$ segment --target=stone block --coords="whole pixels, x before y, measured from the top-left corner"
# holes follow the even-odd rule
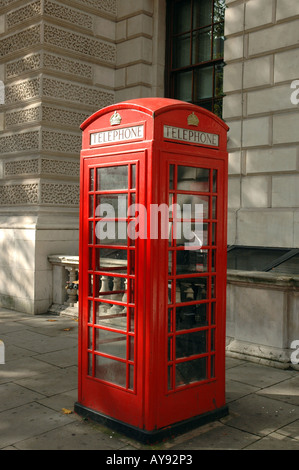
[[[289,339],[290,343],[295,340],[299,340],[299,293],[297,292],[298,293],[293,293],[290,297],[290,309],[289,328]]]
[[[116,102],[120,102],[126,100],[140,98],[151,97],[152,95],[152,89],[149,87],[141,85],[137,85],[139,86],[134,86],[123,89],[118,90],[116,93]]]
[[[273,120],[273,143],[275,144],[292,143],[299,142],[298,124],[299,120],[299,112],[290,113],[284,114],[274,115]]]
[[[129,18],[127,21],[127,37],[129,38],[135,36],[147,35],[151,37],[152,37],[153,31],[153,22],[152,17],[149,16],[144,14],[139,14],[141,15],[134,16],[133,18]]]
[[[230,209],[234,209],[239,208],[241,203],[240,196],[240,179],[236,177],[230,177],[228,183],[228,208]]]
[[[126,84],[130,86],[138,84],[146,84],[150,86],[151,86],[152,80],[152,68],[150,65],[144,64],[136,64],[126,68],[127,75]]]
[[[116,41],[118,42],[126,40],[127,36],[127,20],[122,20],[124,21],[118,21],[116,24]]]
[[[233,60],[242,59],[244,55],[243,46],[244,48],[243,41],[243,36],[237,36],[235,37],[227,38],[224,45],[224,62],[228,62]]]
[[[240,148],[241,144],[241,121],[230,121],[232,122],[227,121],[228,127],[229,125],[228,138],[228,148],[229,150],[236,149]]]
[[[270,181],[269,177],[265,176],[251,176],[247,177],[242,177],[242,207],[250,208],[251,207],[260,208],[264,208],[269,206],[269,199]]]
[[[223,101],[223,118],[226,119],[242,116],[242,114],[243,102],[242,104],[243,97],[241,93],[236,93],[224,96]]]
[[[298,29],[299,20],[289,21],[291,22],[281,24],[277,24],[271,27],[262,30],[249,33],[249,41],[248,52],[250,56],[280,49],[298,44],[299,36],[299,27]]]
[[[244,88],[258,87],[259,86],[269,85],[271,80],[271,70],[272,56],[266,56],[260,58],[247,60],[244,64]]]
[[[108,40],[115,41],[116,30],[116,26],[115,22],[98,16],[94,16],[93,21],[93,29],[95,36],[103,37]]]
[[[234,245],[236,242],[236,210],[230,209],[229,208],[227,215],[228,224],[227,243],[229,245]]]
[[[117,45],[117,66],[122,66],[141,61],[151,63],[152,59],[152,42],[150,39],[143,37],[131,39]]]
[[[273,14],[274,2],[273,0],[252,0],[246,3],[245,16],[245,29],[249,29],[254,28],[272,23]]]
[[[150,0],[135,0],[134,2],[128,1],[122,1],[118,2],[118,18],[121,19],[125,17],[133,16],[134,15],[139,12],[145,12],[151,14],[153,13],[153,2]]]
[[[224,93],[234,91],[241,90],[242,88],[242,63],[240,62],[236,62],[238,63],[227,64],[224,69]]]
[[[264,145],[270,145],[270,121],[268,117],[261,117],[257,118],[247,119],[243,121],[243,147],[250,147]]]
[[[235,298],[234,307],[237,314],[235,320],[235,330],[236,338],[241,341],[252,342],[257,344],[279,348],[284,348],[284,324],[286,313],[285,293],[278,290],[264,289],[256,287],[250,287],[234,286],[234,296]]]
[[[297,168],[297,149],[294,147],[288,147],[283,148],[278,148],[264,149],[257,149],[247,150],[246,155],[246,174],[255,173],[269,173],[289,171],[295,171]]]
[[[277,21],[290,17],[297,15],[299,15],[299,5],[298,0],[280,0],[277,2],[276,13],[276,19]]]
[[[248,246],[291,247],[293,246],[293,211],[287,211],[279,209],[241,209],[238,213],[237,228],[238,226],[238,244]]]
[[[294,246],[297,247],[299,246],[299,212],[298,210],[294,212]],[[298,311],[299,313],[299,310]]]
[[[285,81],[295,80],[299,78],[299,48],[275,54],[274,59],[274,83]]]
[[[236,152],[231,152],[229,153],[228,168],[228,174],[231,175],[239,175],[241,172],[241,152],[239,151],[234,151]]]
[[[272,181],[272,207],[299,207],[299,193],[298,189],[299,185],[299,174],[295,175],[281,175],[273,176]]]
[[[98,65],[94,65],[94,84],[107,87],[112,88],[114,87],[115,73],[114,69],[113,69]]]
[[[126,69],[124,66],[123,68],[117,69],[115,72],[115,87],[116,89],[125,87],[126,85]]]
[[[294,106],[291,101],[291,93],[292,91],[289,84],[277,86],[261,90],[256,91],[248,92],[247,97],[247,109],[248,115],[278,111],[292,109]]]
[[[225,27],[225,31],[224,33],[226,37],[232,34],[234,34],[243,31],[244,25],[244,4],[241,4],[237,5],[233,5],[225,10],[225,21],[224,23]]]

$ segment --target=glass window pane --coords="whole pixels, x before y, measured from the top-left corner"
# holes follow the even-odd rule
[[[181,72],[176,74],[175,77],[175,81],[174,92],[176,99],[182,100],[184,101],[191,102],[192,100],[192,71],[189,71],[185,72]]]
[[[127,335],[114,332],[113,331],[103,330],[97,328],[95,331],[95,350],[107,354],[124,359],[126,358],[127,342]]]
[[[120,330],[127,331],[127,317],[126,313],[113,314],[112,312],[109,316],[109,312],[116,306],[109,306],[110,308],[104,310],[105,305],[97,301],[96,316],[96,323],[97,325],[111,328]],[[123,311],[123,306],[122,309]]]
[[[196,1],[194,2],[193,9],[194,9],[193,14],[193,28],[195,29],[204,26],[209,25],[212,23],[213,1],[214,0],[200,0],[200,2]]]
[[[93,218],[94,214],[94,197],[92,194],[89,198],[89,218]]]
[[[112,195],[97,195],[96,200],[96,208],[95,213],[96,217],[105,217],[114,219],[115,218],[127,218],[128,209],[127,211],[128,203],[128,196],[125,194],[114,194]]]
[[[90,191],[94,191],[94,169],[92,169],[94,168],[90,169],[90,173],[89,188]]]
[[[180,307],[176,307],[176,330],[178,331],[187,329],[191,329],[200,327],[208,325],[208,304],[204,303],[205,304],[198,304]]]
[[[221,24],[214,25],[213,36],[213,59],[222,59],[224,56],[224,23],[219,23]]]
[[[96,236],[96,243],[104,245],[127,245],[127,223],[123,221],[106,220],[106,218],[104,218],[97,222],[96,221],[96,226],[95,230]]]
[[[123,300],[125,295],[127,291],[126,282],[126,278],[115,277],[111,276],[96,276],[99,283],[100,288],[98,293],[99,294],[95,296],[100,298],[120,302],[126,302],[126,300]]]
[[[202,354],[207,352],[207,330],[203,331],[200,331],[183,334],[176,336],[176,358],[180,358],[187,357],[193,355]]]
[[[194,95],[196,101],[213,97],[213,66],[208,66],[210,67],[205,67],[195,70],[194,89]]]
[[[182,166],[178,166],[177,187],[178,190],[183,190],[201,192],[209,192],[209,177],[210,173],[209,169],[192,167]]]
[[[178,250],[177,253],[176,270],[176,274],[190,274],[202,272],[208,272],[208,250]]]
[[[126,387],[126,364],[119,361],[100,356],[95,356],[95,377],[108,382],[124,387]]]
[[[93,244],[94,242],[94,224],[95,223],[91,222],[89,224],[89,244]]]
[[[178,1],[175,7],[175,11],[173,29],[174,33],[180,33],[188,31],[190,31],[191,27],[191,4],[190,0],[183,0],[179,2]]]
[[[203,62],[210,61],[212,53],[212,42],[211,40],[212,36],[212,32],[211,28],[205,28],[194,32],[192,36],[192,64],[197,64]]]
[[[223,66],[221,65],[217,65],[215,68],[215,83],[214,96],[217,97],[222,97],[223,95]]]
[[[123,249],[104,249],[96,248],[96,271],[103,271],[117,273],[127,273],[127,250]]]
[[[131,189],[136,188],[136,164],[132,165],[131,166]]]
[[[188,211],[192,218],[199,220],[199,215],[202,214],[204,219],[209,218],[209,196],[203,196],[188,194],[177,194],[177,203],[181,209],[181,214],[183,214],[183,204],[187,205]]]
[[[175,68],[180,68],[186,66],[190,64],[190,35],[188,34],[189,35],[184,35],[174,38],[173,45],[173,52],[172,67]]]
[[[205,358],[201,358],[193,360],[180,363],[176,365],[176,385],[177,387],[188,384],[194,382],[204,380],[207,378],[207,358],[203,357]]]
[[[116,166],[114,167],[107,167],[97,168],[97,191],[128,189],[128,166]]]
[[[198,300],[205,300],[207,297],[207,277],[196,277],[194,278],[183,278],[177,279],[176,284],[177,303],[184,302],[190,302]]]

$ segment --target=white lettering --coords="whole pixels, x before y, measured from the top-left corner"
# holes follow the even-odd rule
[[[192,143],[198,143],[203,145],[216,147],[219,146],[219,136],[216,134],[207,133],[199,131],[180,128],[175,127],[166,125],[164,125],[164,138],[166,139],[177,140]]]
[[[100,145],[108,143],[114,143],[139,139],[144,139],[144,125],[139,125],[141,126],[136,126],[124,128],[119,129],[111,131],[103,131],[95,133],[91,133],[90,138],[90,145],[92,146],[96,145]]]
[[[291,363],[294,364],[299,364],[299,344],[299,340],[294,340],[291,344],[291,349],[293,349],[298,348],[293,353],[292,351],[291,358]]]
[[[5,349],[4,342],[0,340],[0,364],[5,364]]]
[[[299,87],[299,80],[294,80],[291,84],[291,88],[297,89],[295,91],[291,93],[291,103],[295,105],[299,104],[299,96],[298,98],[299,92],[299,88],[296,87]]]

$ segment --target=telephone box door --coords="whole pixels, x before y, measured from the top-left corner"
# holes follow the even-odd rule
[[[142,303],[138,297],[140,279],[142,279],[142,267],[139,262],[142,252],[142,242],[137,246],[134,239],[135,225],[134,213],[128,213],[128,207],[143,201],[140,192],[140,183],[144,177],[144,164],[145,152],[136,152],[131,154],[93,158],[85,158],[83,168],[83,196],[81,256],[82,263],[80,285],[83,290],[81,294],[83,315],[82,319],[81,358],[82,384],[79,391],[81,404],[90,409],[94,409],[103,414],[136,426],[142,426],[142,401],[139,397],[142,393],[142,351],[139,346],[138,338],[142,333]]]
[[[204,156],[193,156],[179,150],[171,153],[163,153],[163,168],[161,172],[165,185],[168,189],[165,202],[169,202],[169,240],[165,241],[164,251],[167,255],[165,263],[168,269],[163,290],[167,293],[164,324],[166,361],[157,365],[161,373],[159,404],[156,418],[159,427],[219,409],[225,405],[224,381],[225,359],[225,284],[223,280],[226,274],[226,198],[225,194],[226,168],[223,160],[207,149]]]

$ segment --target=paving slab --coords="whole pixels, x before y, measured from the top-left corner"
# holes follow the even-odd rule
[[[70,422],[70,420],[67,415],[53,411],[35,402],[27,404],[0,413],[0,449],[12,445],[29,438],[38,436],[46,432],[59,427]]]
[[[286,402],[295,405],[299,406],[299,375],[296,376],[278,383],[269,387],[263,389],[257,392],[260,395],[272,398]]]
[[[25,329],[7,333],[4,340],[5,344],[5,347],[9,347],[6,345],[12,344],[32,352],[43,353],[61,350],[71,347],[75,347],[77,343],[77,339],[73,337],[67,337],[67,332],[64,332],[64,335],[57,336],[53,335],[53,336],[46,335],[32,330],[26,329]]]
[[[240,382],[260,388],[268,387],[286,379],[287,378],[291,378],[294,376],[294,372],[285,370],[278,369],[273,367],[265,366],[258,364],[248,362],[237,366],[230,368],[226,371],[226,378],[229,380],[234,380]]]
[[[193,437],[189,437],[187,441],[181,438],[182,442],[174,444],[174,445],[168,448],[171,450],[186,450],[184,451],[193,450],[239,450],[245,448],[260,438],[255,435],[226,425],[219,422],[216,422],[198,429],[196,434]]]
[[[7,361],[4,365],[0,365],[0,384],[19,380],[23,378],[29,378],[35,376],[39,374],[44,373],[50,374],[57,370],[54,366],[46,362],[41,361],[35,357],[26,356],[21,359],[11,361]]]
[[[56,394],[72,390],[77,386],[77,367],[70,367],[63,369],[56,369],[50,373],[39,374],[29,378],[19,379],[14,382],[18,384],[29,389],[37,392],[42,394],[46,396],[56,395]]]
[[[33,438],[17,442],[14,447],[19,450],[107,450],[116,451],[125,448],[126,442],[120,439],[118,435],[107,430],[85,422],[79,421],[78,422],[74,422],[43,433]]]
[[[226,424],[243,431],[255,434],[260,436],[264,436],[269,434],[284,426],[293,422],[299,418],[299,407],[286,403],[259,395],[255,394],[252,394],[230,403],[230,414],[226,422]]]
[[[273,433],[268,436],[263,438],[248,446],[246,450],[277,450],[292,451],[299,450],[299,441],[285,436],[280,435],[276,433]]]

